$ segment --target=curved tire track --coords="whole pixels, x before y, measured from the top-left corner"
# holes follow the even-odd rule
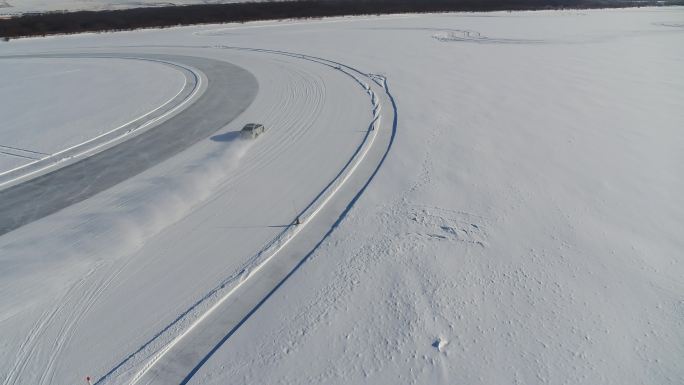
[[[145,353],[138,351],[143,356],[138,358],[127,357],[139,363],[147,357],[141,368],[130,380],[130,384],[145,383],[188,383],[199,370],[226,341],[309,257],[336,228],[372,181],[389,153],[396,134],[397,120],[396,105],[383,76],[367,74],[344,64],[317,57],[280,51],[221,46],[216,48],[230,49],[289,56],[314,62],[344,73],[357,82],[369,95],[374,118],[367,128],[366,138],[342,170],[297,217],[303,218],[301,226],[291,226],[286,229],[252,258],[257,264],[247,271],[236,285],[222,285],[205,296],[205,300],[220,296],[216,302],[170,342],[157,351]],[[384,122],[380,113],[383,105],[393,113],[393,119]],[[118,375],[116,367],[96,383],[101,384]],[[306,237],[297,237],[298,233],[306,227],[307,231]],[[177,321],[181,321],[193,309],[188,309]],[[351,201],[337,196],[351,197]],[[124,377],[131,372],[124,369]],[[376,140],[381,144],[372,146]],[[279,259],[271,261],[277,254]],[[335,196],[339,199],[331,200]]]

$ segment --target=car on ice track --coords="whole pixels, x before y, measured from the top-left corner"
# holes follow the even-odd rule
[[[266,131],[265,127],[261,124],[253,123],[249,123],[244,126],[241,131],[241,137],[247,139],[254,139]]]

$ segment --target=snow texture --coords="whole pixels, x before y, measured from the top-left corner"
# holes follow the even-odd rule
[[[218,135],[106,192],[0,238],[0,378],[7,384],[77,383],[87,375],[115,384],[121,378],[107,375],[123,362],[132,371],[144,363],[144,357],[126,360],[150,339],[156,349],[184,329],[172,321],[228,276],[239,281],[256,250],[294,218],[294,208],[309,200],[347,160],[370,116],[365,95],[336,71],[292,58],[222,49],[224,45],[276,49],[324,57],[387,77],[398,107],[398,134],[387,161],[361,198],[322,246],[216,351],[191,379],[192,384],[256,383],[263,384],[430,383],[509,384],[684,384],[684,240],[684,128],[683,8],[648,8],[627,10],[560,11],[341,18],[307,22],[267,22],[11,41],[2,47],[7,54],[103,46],[198,55],[224,59],[250,70],[260,80],[260,92],[251,108]],[[263,122],[273,128],[260,140],[242,145],[229,134],[248,121]]]

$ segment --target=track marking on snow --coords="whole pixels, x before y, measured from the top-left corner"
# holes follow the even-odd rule
[[[15,150],[16,151],[30,153],[38,155],[51,155],[46,153],[36,151],[19,148],[11,146],[1,145],[0,146],[0,147],[11,150]]]
[[[14,173],[35,165],[39,168],[27,172],[7,180],[0,180],[0,189],[4,187],[25,179],[33,175],[39,174],[66,162],[79,158],[92,155],[98,150],[122,139],[132,134],[136,134],[175,113],[190,103],[202,89],[202,76],[193,68],[170,62],[161,60],[137,57],[114,57],[93,55],[86,58],[114,58],[155,62],[180,68],[186,73],[191,73],[195,82],[192,92],[172,108],[161,115],[147,121],[137,127],[125,128],[169,106],[185,89],[188,84],[187,75],[182,88],[171,98],[158,107],[113,129],[85,141],[36,160],[0,173],[0,177]],[[118,131],[125,131],[113,138],[91,146],[99,140],[116,133]],[[40,162],[52,162],[44,166],[40,166]],[[73,154],[66,154],[74,150],[79,152]]]
[[[439,31],[431,36],[439,42],[469,42],[480,43],[503,44],[540,44],[547,43],[543,40],[525,39],[495,38],[491,38],[481,34],[479,31],[469,30],[447,29],[449,30],[436,30]],[[436,29],[428,29],[433,31]]]
[[[53,308],[44,312],[42,316],[36,321],[17,351],[15,362],[4,380],[3,385],[11,385],[19,383],[20,378],[32,356],[40,352],[41,348],[39,344],[40,339],[52,323],[65,317],[64,324],[60,326],[60,331],[48,352],[48,359],[37,383],[40,385],[53,383],[55,367],[61,352],[71,339],[72,333],[87,312],[97,301],[110,285],[115,282],[118,276],[131,261],[129,260],[108,275],[102,276],[93,284],[88,285],[91,279],[102,266],[97,266],[90,270],[77,282],[69,288],[63,299]],[[77,300],[77,304],[70,309],[69,314],[75,314],[70,318],[61,313],[66,309],[66,304],[73,299]],[[80,294],[85,291],[85,295]]]
[[[684,28],[684,23],[674,22],[654,22],[653,25],[657,26],[673,28]]]
[[[15,355],[15,360],[3,382],[4,385],[20,383],[24,379],[27,366],[33,360],[40,360],[43,370],[38,373],[34,373],[36,378],[33,383],[40,384],[51,384],[62,352],[69,343],[83,318],[106,290],[131,260],[122,264],[110,263],[98,263],[82,277],[68,288],[65,294],[59,296],[59,300],[54,301],[54,307],[40,315],[24,339]],[[215,88],[225,89],[225,82],[222,88],[215,82]],[[45,338],[50,338],[49,344],[45,343]]]
[[[19,158],[36,160],[36,159],[40,159],[32,156],[18,154],[10,152],[0,150],[0,153],[10,156],[19,157]]]
[[[180,334],[155,353],[131,379],[130,384],[136,384],[175,346],[197,327],[239,289],[262,269],[302,231],[307,225],[327,204],[353,174],[369,152],[376,138],[382,118],[381,112],[382,108],[376,95],[369,84],[361,78],[367,79],[387,92],[386,80],[383,76],[363,73],[352,67],[336,62],[316,57],[288,52],[271,50],[224,46],[216,46],[214,48],[239,50],[281,55],[314,62],[342,72],[356,81],[366,92],[370,98],[372,108],[373,118],[368,128],[369,132],[360,149],[338,175],[314,201],[297,216],[302,220],[299,226],[291,226],[266,245],[257,255],[267,255],[257,265],[249,269],[245,269],[239,281],[225,294],[220,297],[211,307],[206,310]],[[106,379],[107,375],[96,382],[98,383]],[[203,298],[210,298],[211,293]],[[226,284],[212,291],[216,291]],[[393,126],[396,127],[396,119]],[[357,199],[357,195],[351,204]]]
[[[292,82],[287,91],[267,110],[262,113],[263,118],[262,122],[267,126],[277,125],[288,128],[288,135],[270,146],[257,146],[250,151],[246,160],[238,170],[221,183],[215,195],[199,205],[198,209],[212,202],[219,197],[221,192],[240,182],[243,178],[253,174],[257,169],[267,167],[274,162],[295,143],[301,138],[308,134],[316,117],[320,113],[326,93],[325,82],[318,78],[310,78],[311,74],[296,68],[288,68],[282,75]],[[304,111],[296,107],[303,104],[309,107]]]

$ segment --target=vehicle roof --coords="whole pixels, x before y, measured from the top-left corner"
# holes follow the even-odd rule
[[[242,130],[252,130],[260,126],[262,126],[262,124],[253,123],[249,123],[245,125]]]

